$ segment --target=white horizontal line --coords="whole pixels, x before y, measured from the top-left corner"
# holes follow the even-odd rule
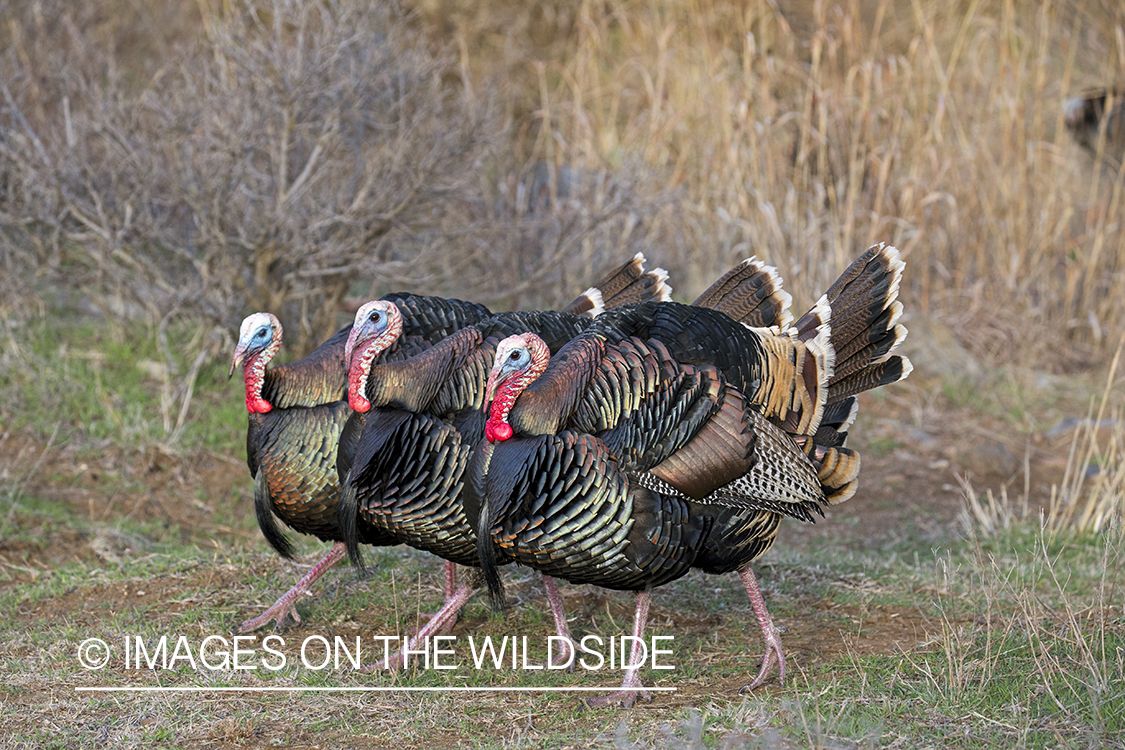
[[[121,687],[96,686],[92,687],[76,687],[75,692],[601,692],[622,690],[621,686],[591,687],[493,687],[489,686],[411,687],[294,687],[272,686],[250,687],[156,686],[127,686]],[[651,692],[676,692],[676,687],[649,687],[642,689]]]

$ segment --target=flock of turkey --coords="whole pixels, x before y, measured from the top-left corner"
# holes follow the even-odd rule
[[[270,313],[256,313],[243,320],[231,369],[242,365],[249,421],[247,452],[258,522],[267,541],[283,556],[292,557],[291,544],[276,522],[335,544],[322,560],[267,611],[239,626],[243,632],[298,616],[293,603],[318,577],[346,556],[362,566],[361,546],[407,544],[445,560],[446,603],[413,638],[449,631],[467,600],[485,583],[495,604],[504,601],[499,566],[518,562],[542,573],[557,633],[572,643],[555,578],[636,593],[635,637],[643,635],[652,589],[698,569],[715,574],[739,572],[767,644],[760,670],[748,687],[762,685],[776,664],[779,682],[786,673],[782,647],[749,564],[772,546],[782,516],[806,521],[855,494],[860,456],[844,446],[860,392],[906,378],[910,361],[893,352],[906,335],[897,294],[904,266],[895,248],[878,244],[857,259],[808,312],[794,322],[776,270],[752,258],[740,263],[690,305],[673,303],[662,270],[647,271],[639,254],[561,312],[492,313],[480,304],[397,293],[362,306],[352,325],[338,332],[305,359],[266,369],[282,342],[282,324]],[[645,692],[637,668],[627,671],[620,690],[595,702],[630,704]],[[458,585],[456,565],[479,568]],[[398,655],[378,668],[401,666]]]

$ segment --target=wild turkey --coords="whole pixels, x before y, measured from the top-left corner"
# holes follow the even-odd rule
[[[372,366],[367,364],[379,352],[381,337],[394,328],[395,306],[381,301],[367,305],[358,316],[348,348],[350,354],[349,397],[356,412],[345,429],[342,444],[357,443],[350,465],[341,457],[341,480],[344,488],[339,507],[341,528],[353,559],[359,564],[358,531],[372,527],[400,538],[403,542],[462,565],[478,565],[475,531],[462,506],[463,476],[470,450],[484,435],[483,395],[496,342],[512,332],[535,329],[550,350],[557,350],[589,324],[555,313],[504,313],[459,332],[409,361]],[[751,259],[738,266],[717,282],[700,300],[748,320],[767,325],[786,320],[789,296],[779,288],[775,270]],[[415,638],[423,638],[452,623],[476,586],[463,584]],[[555,583],[544,577],[557,632],[569,638]]]
[[[1103,126],[1105,130],[1104,144],[1100,152],[1101,156],[1114,166],[1119,167],[1125,159],[1125,90],[1101,89],[1087,92],[1064,101],[1064,113],[1066,126],[1078,143],[1094,156],[1099,155],[1099,141]]]
[[[283,328],[275,315],[257,312],[243,320],[231,370],[242,364],[249,422],[247,438],[247,463],[254,481],[255,509],[260,528],[269,543],[284,557],[292,559],[292,545],[276,524],[274,514],[294,530],[337,543],[296,585],[260,616],[243,622],[238,629],[243,632],[259,628],[274,619],[280,628],[287,616],[301,622],[294,603],[309,586],[344,557],[345,549],[335,520],[339,491],[336,466],[339,435],[352,411],[346,402],[347,380],[344,352],[352,326],[344,327],[303,360],[266,369],[281,346]],[[423,351],[450,334],[492,315],[485,306],[456,300],[397,293],[382,298],[394,303],[401,317],[399,333],[379,355],[379,362],[403,360]],[[576,299],[567,309],[575,314],[594,315],[603,310],[607,298],[610,304],[644,298],[654,279],[643,275],[643,257],[639,254]],[[372,544],[394,544],[394,540],[371,531],[359,541]],[[452,579],[446,583],[452,592]]]
[[[637,592],[634,636],[642,637],[652,588],[684,576],[693,567],[715,574],[738,570],[758,617],[767,648],[754,688],[765,680],[776,657],[780,681],[785,677],[783,652],[749,563],[771,547],[782,515],[808,521],[826,505],[841,503],[855,493],[860,456],[842,446],[855,413],[857,393],[907,377],[910,361],[891,353],[907,332],[897,321],[902,308],[896,298],[904,265],[894,248],[879,245],[859,258],[804,317],[785,333],[742,326],[710,310],[664,302],[606,314],[552,358],[546,346],[533,334],[514,335],[499,344],[487,388],[490,402],[486,438],[471,458],[465,505],[470,522],[477,524],[482,566],[494,599],[502,596],[496,565],[513,560],[568,581]],[[629,706],[642,688],[637,669],[629,669],[619,692],[598,701],[622,700]]]

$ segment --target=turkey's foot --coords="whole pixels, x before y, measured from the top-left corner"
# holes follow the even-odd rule
[[[592,698],[587,701],[587,705],[593,707],[606,706],[620,701],[623,708],[630,708],[634,703],[638,695],[647,702],[652,702],[651,694],[644,688],[640,678],[639,669],[629,670],[622,684],[622,689],[608,695]]]
[[[624,679],[622,685],[622,689],[608,695],[588,700],[587,704],[592,707],[606,705],[620,701],[624,708],[630,708],[639,694],[647,703],[652,701],[650,693],[644,689],[639,673],[645,662],[641,657],[643,638],[651,597],[648,591],[637,591],[632,647]]]
[[[761,629],[766,649],[760,670],[756,678],[749,684],[740,688],[740,693],[748,690],[752,690],[764,684],[770,673],[775,660],[778,668],[778,682],[783,685],[785,673],[785,662],[778,628],[775,627],[769,614],[752,569],[747,563],[739,572],[750,599]]]
[[[272,620],[276,622],[275,629],[280,631],[288,618],[292,618],[295,624],[301,624],[301,619],[296,609],[296,600],[308,590],[314,582],[346,556],[346,545],[339,541],[329,551],[312,569],[260,616],[245,621],[238,626],[237,632],[244,633],[261,628]]]
[[[368,672],[377,671],[396,671],[404,666],[409,666],[411,658],[426,657],[421,649],[414,655],[417,643],[425,643],[426,639],[439,634],[445,634],[451,631],[459,616],[461,610],[476,590],[473,586],[463,585],[448,599],[440,610],[413,636],[407,640],[402,650],[388,655],[382,660],[370,666],[362,668],[358,671]]]

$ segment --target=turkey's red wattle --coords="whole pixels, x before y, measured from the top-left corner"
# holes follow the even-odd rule
[[[249,413],[267,413],[274,407],[261,396],[265,375],[265,370],[268,359],[264,354],[271,351],[267,348],[266,352],[254,356],[246,363],[244,371],[244,379],[246,398],[246,406]]]
[[[348,399],[350,407],[356,412],[365,413],[371,409],[371,402],[366,398],[365,393],[373,362],[375,358],[382,350],[380,339],[375,339],[369,343],[359,356],[352,358],[352,365],[348,373]]]
[[[253,399],[247,399],[247,408],[250,413],[266,413],[272,410],[272,405],[261,397]]]
[[[521,389],[513,388],[514,383],[505,383],[499,389],[490,407],[490,415],[485,428],[485,436],[490,442],[503,441],[512,437],[513,430],[506,420],[509,413]]]

